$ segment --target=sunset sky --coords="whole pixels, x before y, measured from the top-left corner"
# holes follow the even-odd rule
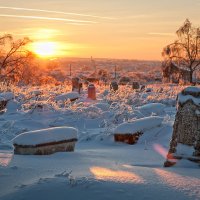
[[[84,57],[100,57],[140,59],[152,60],[161,59],[161,51],[164,46],[176,38],[175,32],[185,19],[189,18],[195,26],[200,26],[200,0],[170,0],[166,1],[160,0],[33,0],[0,0],[0,30],[1,34],[10,33],[18,38],[28,36],[35,42],[33,49],[40,47],[40,42],[48,42],[52,47],[55,43],[55,56]]]

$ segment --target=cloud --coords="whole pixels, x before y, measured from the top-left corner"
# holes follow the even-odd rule
[[[123,17],[121,18],[125,19],[137,19],[144,18],[148,18],[151,16],[149,15],[142,14],[140,15],[136,15]]]
[[[77,16],[88,17],[92,18],[107,19],[115,19],[117,18],[107,17],[100,16],[94,15],[85,14],[79,13],[68,12],[58,11],[52,10],[36,9],[27,8],[19,7],[10,7],[0,6],[0,9],[7,9],[16,10],[27,11],[42,12],[48,13],[61,14],[66,15]]]
[[[48,17],[37,16],[23,15],[16,15],[4,14],[0,14],[0,17],[15,18],[31,19],[38,20],[42,20],[57,21],[67,22],[68,24],[77,25],[84,25],[95,24],[98,22],[85,20],[80,20],[72,19],[64,18]]]
[[[158,32],[151,32],[147,34],[149,35],[162,36],[173,36],[176,34],[172,33]]]

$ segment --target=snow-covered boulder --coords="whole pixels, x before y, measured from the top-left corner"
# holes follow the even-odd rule
[[[74,101],[78,99],[79,97],[79,93],[77,92],[68,92],[70,93],[66,93],[59,95],[56,97],[55,98],[56,101],[65,101],[69,99],[70,101]]]
[[[166,106],[164,104],[160,103],[151,103],[135,108],[145,116],[151,116],[153,114],[160,115],[165,113],[164,109],[165,109]]]
[[[75,146],[75,142],[77,141],[77,136],[78,130],[74,128],[70,127],[53,127],[55,128],[51,128],[45,129],[32,131],[23,133],[17,136],[13,139],[13,144],[15,148],[14,152],[15,154],[34,155],[44,155],[51,154],[56,152],[73,151]]]

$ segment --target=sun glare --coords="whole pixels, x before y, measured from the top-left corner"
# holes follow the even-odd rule
[[[57,54],[57,47],[58,49],[56,42],[35,42],[34,44],[33,42],[32,48],[33,52],[37,54],[38,56],[43,57],[49,57],[56,56]]]

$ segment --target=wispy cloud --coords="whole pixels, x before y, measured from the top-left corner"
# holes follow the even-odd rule
[[[17,10],[26,11],[41,12],[49,13],[60,14],[67,15],[76,16],[89,17],[93,18],[106,19],[117,19],[115,18],[103,16],[92,15],[79,13],[68,12],[58,11],[53,10],[37,9],[26,8],[20,7],[10,7],[0,6],[0,9],[6,9]]]
[[[98,22],[85,20],[70,19],[64,18],[48,17],[38,16],[22,15],[18,15],[4,14],[0,14],[0,17],[15,18],[31,19],[38,20],[42,20],[57,21],[67,22],[68,24],[77,25],[82,25],[95,24]]]
[[[150,15],[142,14],[140,15],[135,15],[123,17],[121,18],[125,19],[134,19],[147,18],[152,17]]]
[[[173,36],[176,34],[172,33],[160,32],[151,32],[147,34],[149,35],[162,36]]]

